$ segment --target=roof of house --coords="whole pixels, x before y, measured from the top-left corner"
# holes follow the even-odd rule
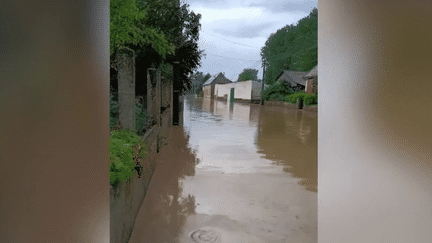
[[[222,72],[221,73],[213,75],[212,77],[203,84],[203,86],[209,85],[215,82],[222,83],[232,83],[232,81],[228,80],[224,75]]]
[[[317,65],[312,69],[311,70],[305,77],[306,78],[310,78],[317,77],[318,75],[318,67],[317,69],[318,65]]]
[[[292,85],[296,85],[299,84],[305,86],[306,84],[306,82],[304,78],[308,73],[307,72],[303,72],[293,71],[283,70],[279,76],[278,74],[277,80],[284,80],[292,84]]]

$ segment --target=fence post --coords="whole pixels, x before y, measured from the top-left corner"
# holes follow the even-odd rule
[[[156,77],[155,96],[155,115],[157,120],[158,130],[161,126],[161,86],[161,72],[162,71],[158,70],[156,72]]]
[[[118,63],[118,89],[119,111],[119,121],[123,128],[127,129],[136,130],[135,103],[135,55],[134,51],[128,48],[120,48],[117,53]]]
[[[173,103],[173,118],[172,122],[173,126],[178,126],[180,121],[180,109],[181,109],[180,105],[180,101],[181,83],[182,85],[178,72],[178,66],[179,62],[175,62],[173,66]]]

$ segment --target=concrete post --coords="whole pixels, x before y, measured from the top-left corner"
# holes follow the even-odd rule
[[[122,48],[117,51],[118,65],[118,82],[119,116],[119,120],[122,127],[126,129],[136,130],[135,105],[135,55],[134,51],[128,48]]]
[[[157,80],[157,70],[153,68],[149,68],[147,71],[147,110],[148,114],[152,116],[156,116],[156,110],[155,95],[155,91]]]
[[[158,128],[160,128],[161,124],[161,97],[162,99],[161,90],[161,71],[157,70],[156,73],[156,80],[155,93],[154,91],[155,97],[154,99],[155,103],[155,114],[157,121]]]
[[[264,105],[264,102],[263,95],[265,80],[264,82],[265,78],[265,64],[263,67],[263,75],[262,82],[261,86],[262,84],[261,91],[261,99],[260,104],[263,105]]]

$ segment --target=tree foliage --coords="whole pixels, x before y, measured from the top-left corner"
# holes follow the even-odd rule
[[[318,11],[315,7],[308,16],[298,21],[297,25],[288,25],[278,30],[270,35],[261,51],[261,56],[263,63],[266,67],[265,79],[268,84],[274,83],[278,74],[283,70],[308,71],[317,65],[318,41],[318,34],[317,30],[318,24]]]
[[[179,88],[183,90],[191,88],[191,83],[190,76],[201,64],[201,58],[204,52],[198,48],[199,32],[201,15],[189,10],[189,5],[176,0],[139,0],[139,7],[146,9],[151,9],[151,13],[145,21],[145,25],[155,28],[163,32],[175,46],[175,52],[170,54],[165,57],[156,52],[151,48],[142,48],[140,51],[140,56],[147,61],[141,63],[144,70],[150,67],[158,68],[164,64],[171,64],[178,63],[176,70],[177,74],[176,78]]]
[[[174,45],[169,42],[165,34],[156,28],[148,26],[143,24],[148,17],[148,9],[144,8],[139,8],[137,5],[136,0],[110,0],[110,56],[113,56],[120,47],[135,46],[143,46],[147,45],[152,47],[157,53],[164,57],[168,54],[174,53]],[[115,58],[111,58],[113,62]]]
[[[202,84],[203,84],[211,78],[213,76],[211,74],[207,73],[204,77],[204,78],[202,82]]]
[[[192,74],[190,78],[191,82],[194,90],[198,92],[200,89],[201,91],[202,85],[207,81],[211,76],[208,72],[205,76],[203,72],[197,71],[193,73]]]
[[[258,70],[256,69],[246,68],[239,74],[237,82],[238,81],[256,80],[258,80],[257,73],[258,75]]]
[[[200,61],[204,51],[198,49],[199,32],[201,15],[189,10],[189,4],[182,4],[177,0],[113,0],[111,3],[111,17],[112,21],[117,22],[111,25],[110,36],[110,40],[113,44],[112,53],[115,53],[117,43],[124,45],[135,51],[136,55],[136,95],[142,96],[146,96],[147,92],[147,68],[157,68],[162,70],[164,76],[169,76],[173,77],[173,64],[178,62],[177,68],[178,76],[174,78],[179,83],[174,85],[177,85],[183,90],[191,87],[190,76],[193,71],[201,65]],[[117,91],[116,73],[114,69],[111,69],[111,86]],[[111,60],[115,59],[115,56],[111,55]],[[122,7],[127,10],[122,10]]]

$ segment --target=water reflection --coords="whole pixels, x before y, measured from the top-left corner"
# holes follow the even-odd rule
[[[299,184],[303,185],[308,190],[317,192],[317,113],[298,110],[292,110],[275,107],[263,106],[255,104],[233,103],[208,99],[202,99],[202,108],[198,109],[199,100],[191,97],[185,97],[185,107],[192,107],[185,114],[185,129],[193,134],[190,142],[201,148],[198,155],[203,161],[207,169],[218,170],[228,173],[252,172],[262,167],[268,167],[269,160],[274,165],[281,166],[284,172],[290,173],[293,177],[300,178]]]
[[[171,140],[161,150],[156,159],[157,160],[156,169],[152,179],[151,185],[148,191],[135,223],[135,226],[131,238],[129,242],[178,242],[177,238],[187,217],[195,213],[196,205],[195,196],[190,194],[184,195],[182,185],[178,182],[186,176],[195,176],[195,167],[198,162],[192,149],[188,147],[188,138],[181,126],[171,128],[170,134]],[[173,164],[173,158],[175,158],[175,162]]]
[[[265,154],[266,158],[275,161],[277,165],[282,165],[285,172],[291,173],[294,177],[301,178],[300,184],[305,186],[307,190],[317,191],[317,113],[294,110],[283,110],[277,107],[266,107],[262,112],[259,121],[259,130],[257,133],[257,143],[261,153]]]
[[[317,237],[316,202],[316,183],[317,119],[316,114],[301,111],[280,109],[252,104],[241,104],[186,96],[184,100],[183,126],[171,127],[169,144],[163,147],[157,157],[156,169],[151,184],[136,221],[130,242],[168,242],[191,243],[190,233],[204,226],[213,227],[220,231],[226,242],[236,242],[240,239],[246,242],[286,242],[295,237],[300,242],[316,242]]]

